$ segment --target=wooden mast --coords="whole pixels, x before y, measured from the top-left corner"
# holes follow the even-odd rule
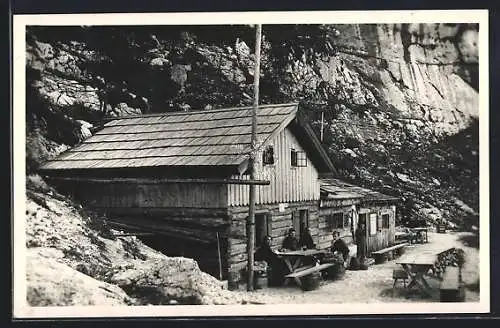
[[[259,104],[259,89],[260,67],[261,38],[262,28],[261,24],[257,24],[256,29],[255,56],[254,79],[254,100],[252,110],[251,144],[250,165],[250,179],[255,181],[255,166],[256,148],[257,111]],[[249,187],[249,213],[247,223],[247,290],[251,292],[254,288],[253,282],[254,280],[254,259],[255,237],[255,202],[256,194],[255,185],[251,184]]]

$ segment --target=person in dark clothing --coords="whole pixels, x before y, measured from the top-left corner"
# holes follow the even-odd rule
[[[257,249],[254,255],[254,259],[257,261],[265,261],[269,264],[277,259],[277,255],[274,252],[271,247],[271,238],[270,236],[266,236],[263,241],[262,245]]]
[[[270,284],[274,286],[280,286],[284,280],[283,276],[286,271],[285,264],[276,254],[271,248],[271,244],[272,240],[270,236],[266,236],[263,241],[262,245],[257,249],[254,255],[254,261],[265,261],[268,265],[268,273],[270,277]]]
[[[366,240],[366,227],[365,223],[361,222],[360,223],[355,233],[356,237],[357,251],[358,258],[361,265],[364,265],[366,256],[366,247],[367,249]]]
[[[303,228],[303,232],[300,237],[299,244],[300,247],[305,247],[308,249],[314,249],[316,246],[310,233],[310,229],[308,227],[304,227],[306,228]]]
[[[299,242],[296,236],[296,232],[294,228],[290,228],[287,236],[284,240],[282,246],[285,249],[294,251],[299,249]]]
[[[342,254],[344,261],[347,261],[349,257],[349,249],[347,245],[344,240],[340,238],[340,234],[338,231],[334,231],[333,234],[333,238],[332,245],[331,249],[332,253],[338,252]]]

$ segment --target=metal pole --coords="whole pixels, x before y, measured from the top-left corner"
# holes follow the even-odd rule
[[[261,39],[262,27],[260,23],[256,27],[255,59],[254,78],[254,100],[252,110],[251,146],[250,163],[250,178],[252,181],[255,177],[256,138],[257,120],[257,110],[259,103],[259,89],[260,67],[260,61]],[[256,191],[254,185],[249,185],[249,212],[247,224],[247,281],[247,290],[252,292],[254,285],[253,286],[254,277],[254,259],[255,237],[255,205]]]

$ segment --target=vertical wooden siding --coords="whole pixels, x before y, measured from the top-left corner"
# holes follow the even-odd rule
[[[367,249],[368,253],[382,249],[387,247],[395,241],[395,206],[372,206],[368,208],[361,208],[359,212],[367,214]],[[389,228],[378,229],[376,235],[370,235],[369,230],[370,227],[369,216],[370,213],[385,214],[389,214]]]
[[[81,195],[93,205],[99,207],[114,208],[118,207],[125,208],[170,208],[174,207],[185,208],[223,208],[227,206],[227,190],[225,185],[211,184],[201,184],[173,183],[171,184],[161,184],[156,185],[152,184],[89,184],[80,190]]]
[[[292,167],[291,162],[290,153],[292,148],[298,151],[304,151],[296,138],[288,129],[284,129],[272,140],[267,144],[273,146],[274,150],[274,165],[262,165],[262,151],[257,155],[256,162],[257,171],[256,175],[257,179],[270,180],[270,185],[256,187],[256,204],[264,204],[318,200],[320,195],[320,187],[318,177],[318,171],[307,156],[307,167]],[[228,206],[241,206],[248,205],[249,197],[249,186],[245,185],[228,185]],[[248,179],[248,176],[243,176],[242,179]],[[239,178],[237,175],[232,178]]]

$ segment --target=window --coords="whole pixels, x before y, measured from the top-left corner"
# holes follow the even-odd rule
[[[263,160],[263,165],[270,165],[274,164],[274,151],[273,146],[268,146],[264,149],[263,154],[263,155],[262,162]]]
[[[255,244],[256,248],[261,246],[265,236],[269,235],[270,237],[272,233],[272,222],[271,215],[267,213],[263,213],[261,214],[256,214],[255,217]]]
[[[349,228],[351,226],[351,222],[350,221],[351,215],[347,213],[346,212],[343,216],[343,228]]]
[[[329,224],[332,229],[343,229],[344,227],[344,214],[341,212],[337,212],[339,213],[334,213],[328,216],[328,218]]]
[[[383,220],[382,216],[379,215],[377,218],[377,230],[380,231],[382,230],[383,224]]]
[[[305,152],[303,151],[298,151],[294,149],[291,149],[291,166],[294,167],[303,167],[307,166],[307,157]]]
[[[387,229],[389,228],[390,215],[388,214],[383,214],[382,217],[382,228]]]

